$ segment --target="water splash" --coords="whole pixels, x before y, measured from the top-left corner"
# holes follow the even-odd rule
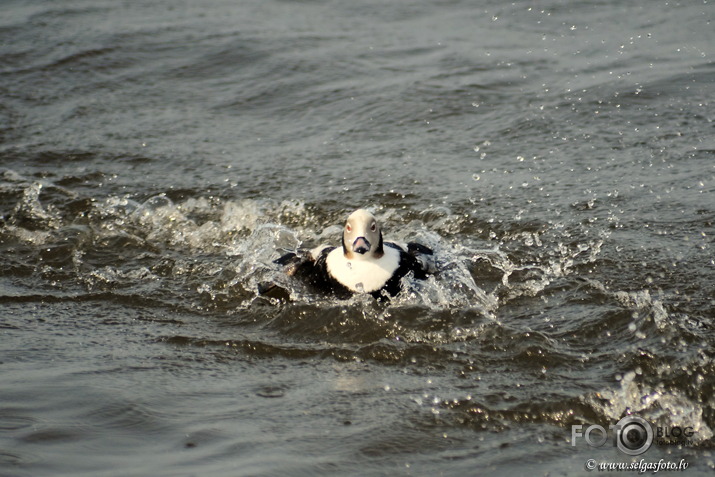
[[[666,427],[680,426],[681,428],[690,427],[696,432],[692,438],[693,442],[698,443],[706,441],[713,437],[713,432],[703,418],[704,409],[703,404],[695,402],[684,395],[681,391],[668,389],[664,386],[651,387],[638,381],[641,377],[634,371],[630,371],[621,377],[619,388],[604,391],[585,398],[585,402],[591,405],[603,415],[613,421],[617,421],[623,416],[629,414],[637,414],[649,421],[657,426]]]

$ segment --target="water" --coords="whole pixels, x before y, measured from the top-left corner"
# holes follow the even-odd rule
[[[581,474],[586,460],[635,461],[612,447],[571,446],[571,425],[613,424],[626,414],[640,415],[656,426],[694,428],[693,443],[653,446],[642,459],[689,462],[688,475],[712,474],[715,415],[714,179],[715,9],[710,1],[471,2],[227,1],[191,2],[7,1],[0,17],[0,475],[366,475]],[[425,282],[414,283],[390,304],[363,297],[340,301],[311,294],[271,265],[279,250],[336,242],[343,219],[356,207],[371,207],[391,240],[417,240],[435,249],[441,273]],[[257,284],[270,279],[288,289],[288,301],[256,296]]]

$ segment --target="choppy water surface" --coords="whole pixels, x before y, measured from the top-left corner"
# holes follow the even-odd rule
[[[688,475],[712,473],[715,420],[715,235],[714,8],[711,2],[473,2],[227,1],[204,2],[8,1],[0,9],[0,475],[373,475],[580,474],[587,459],[633,461],[611,447],[570,446],[571,425],[612,424],[629,413],[661,426],[694,428],[692,445],[654,445],[642,458],[689,461]],[[417,240],[436,250],[440,274],[413,284],[390,304],[359,296],[345,302],[314,295],[286,277],[270,262],[283,250],[339,241],[340,223],[354,207],[371,207],[391,240]],[[262,281],[274,281],[288,289],[290,299],[262,298],[255,290]]]

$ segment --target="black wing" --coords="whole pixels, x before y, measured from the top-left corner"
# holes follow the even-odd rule
[[[284,266],[284,272],[290,276],[293,276],[319,291],[335,295],[339,297],[348,297],[352,294],[348,289],[331,277],[327,268],[327,255],[337,247],[325,247],[319,254],[317,258],[313,256],[310,251],[301,251],[288,253],[275,260],[274,263]]]
[[[428,278],[435,270],[432,258],[433,252],[429,247],[416,243],[407,243],[407,252],[399,245],[386,241],[384,245],[397,249],[400,253],[400,258],[399,265],[392,277],[388,280],[383,288],[392,296],[397,295],[401,289],[401,279],[411,271],[415,278],[423,280]]]
[[[408,254],[409,253],[414,256],[419,254],[426,255],[433,255],[433,250],[428,247],[418,243],[412,242],[407,243]]]

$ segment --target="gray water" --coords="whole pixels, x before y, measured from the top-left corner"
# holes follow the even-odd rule
[[[714,7],[711,1],[346,1],[3,1],[0,14],[0,476],[485,475],[586,475],[585,462],[688,461],[687,475],[710,475],[715,467],[715,259],[715,114]],[[440,272],[426,282],[412,282],[389,304],[358,296],[346,302],[314,294],[281,273],[272,262],[284,250],[337,242],[344,217],[357,207],[369,207],[382,222],[387,240],[416,240],[435,249]],[[612,446],[571,445],[572,426],[609,425],[632,413],[664,428],[693,428],[691,443],[655,444],[642,456],[630,457]],[[288,300],[257,296],[257,284],[273,280],[288,290]]]

